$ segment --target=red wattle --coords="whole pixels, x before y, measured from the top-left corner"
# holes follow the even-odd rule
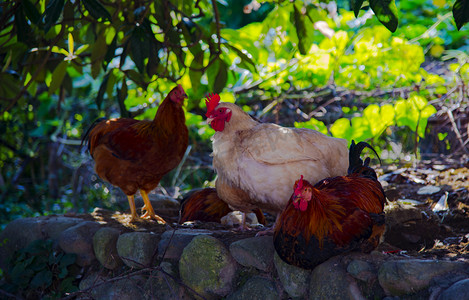
[[[225,122],[222,120],[214,119],[210,124],[213,129],[218,132],[224,130]]]
[[[301,200],[299,202],[299,207],[300,211],[305,211],[307,209],[308,203],[307,201]]]

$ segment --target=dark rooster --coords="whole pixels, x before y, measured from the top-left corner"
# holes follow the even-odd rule
[[[215,188],[206,188],[191,191],[183,198],[181,206],[181,218],[180,223],[191,221],[215,222],[220,223],[222,217],[233,211],[224,201],[220,199]],[[259,223],[265,225],[265,217],[260,209],[255,209],[253,212],[255,213]]]
[[[377,247],[385,230],[384,215],[385,194],[381,185],[378,181],[375,171],[369,167],[370,158],[366,158],[364,163],[359,157],[365,146],[375,151],[368,143],[362,142],[355,144],[353,140],[349,152],[349,162],[348,175],[324,179],[313,186],[301,176],[294,186],[294,192],[287,205],[277,221],[274,233],[274,246],[279,256],[287,263],[306,269],[312,269],[319,264],[336,255],[354,250],[359,250],[368,253]]]
[[[139,217],[136,211],[134,199],[134,194],[139,190],[144,202],[142,210],[146,211],[142,218],[150,218],[165,223],[163,219],[156,215],[147,194],[156,187],[164,175],[176,167],[182,159],[188,145],[188,130],[185,124],[185,115],[182,107],[187,96],[182,86],[178,85],[171,91],[160,105],[154,119],[150,121],[145,120],[141,121],[129,118],[109,119],[99,119],[87,131],[82,142],[88,142],[88,149],[95,162],[95,171],[101,178],[122,189],[128,198],[131,214],[131,221],[137,221]]]

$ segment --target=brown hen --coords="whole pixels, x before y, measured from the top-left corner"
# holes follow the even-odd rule
[[[151,122],[146,120],[140,121],[130,118],[108,119],[101,119],[96,121],[88,130],[83,139],[82,143],[88,140],[88,149],[95,162],[95,171],[103,179],[120,188],[127,196],[131,212],[131,222],[139,219],[135,208],[134,195],[139,189],[144,202],[142,210],[146,211],[142,218],[150,218],[165,223],[163,219],[156,215],[147,194],[158,185],[162,177],[177,166],[181,161],[188,146],[188,130],[185,124],[185,115],[182,107],[187,96],[182,86],[178,85],[171,91],[160,105],[154,118]]]

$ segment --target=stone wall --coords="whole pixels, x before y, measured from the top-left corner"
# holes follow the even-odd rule
[[[18,219],[8,225],[0,235],[0,267],[5,270],[9,259],[15,251],[23,248],[36,239],[52,239],[56,248],[68,253],[76,253],[76,264],[82,268],[78,292],[71,295],[81,299],[279,299],[437,299],[469,299],[469,265],[468,261],[432,260],[421,259],[392,254],[386,254],[375,251],[370,254],[352,253],[332,258],[311,271],[301,269],[284,263],[275,253],[271,236],[225,239],[230,232],[226,230],[178,229],[167,228],[163,233],[155,233],[147,230],[127,232],[92,221],[88,221],[75,217],[54,216]]]

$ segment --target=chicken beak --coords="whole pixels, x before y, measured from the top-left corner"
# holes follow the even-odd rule
[[[208,117],[206,121],[209,126],[211,123],[214,119],[215,118]]]

